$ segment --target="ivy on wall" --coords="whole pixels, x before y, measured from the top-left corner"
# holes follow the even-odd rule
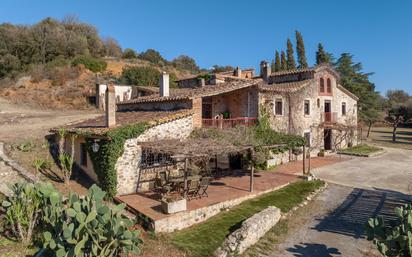
[[[99,184],[102,189],[107,192],[107,196],[111,198],[116,195],[117,181],[117,173],[115,167],[117,161],[124,151],[125,140],[137,137],[147,129],[148,125],[147,123],[136,123],[138,124],[128,125],[113,129],[105,133],[103,136],[109,138],[105,140],[96,141],[99,145],[99,149],[96,153],[92,149],[92,145],[95,143],[95,139],[89,138],[86,139],[86,147],[93,164],[94,169],[98,178]]]

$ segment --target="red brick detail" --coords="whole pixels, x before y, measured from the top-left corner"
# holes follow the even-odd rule
[[[202,124],[202,98],[196,98],[192,100],[193,121],[193,127],[196,128],[201,128]]]

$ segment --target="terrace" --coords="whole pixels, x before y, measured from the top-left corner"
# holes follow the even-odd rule
[[[203,140],[148,142],[142,145],[142,149],[149,149],[160,154],[169,154],[185,165],[175,165],[175,167],[184,167],[182,180],[183,190],[179,192],[186,200],[186,209],[176,213],[166,214],[162,206],[162,194],[152,190],[140,191],[132,194],[115,197],[116,201],[125,203],[130,211],[135,213],[150,225],[155,232],[171,232],[182,229],[203,221],[246,200],[278,189],[290,183],[300,179],[304,165],[300,160],[276,167],[276,171],[259,171],[255,172],[253,166],[243,164],[239,167],[233,169],[228,158],[224,161],[216,156],[225,156],[250,153],[251,147],[227,145],[223,142],[201,139]],[[207,189],[207,195],[200,197],[186,197],[185,190],[194,178],[188,175],[188,159],[207,163],[213,166],[210,170],[206,168],[198,175],[212,177]],[[340,158],[328,157],[326,158],[315,158],[311,160],[311,167],[315,168],[340,161]],[[171,174],[167,180],[174,180]],[[176,151],[178,155],[172,156]]]

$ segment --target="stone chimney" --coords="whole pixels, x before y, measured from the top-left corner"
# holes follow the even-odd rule
[[[234,76],[235,76],[240,78],[242,74],[241,68],[238,66],[237,66],[234,71]]]
[[[199,87],[204,87],[206,85],[205,78],[200,78],[198,82],[199,83]]]
[[[108,85],[106,91],[106,100],[105,98],[106,106],[106,127],[114,127],[116,124],[116,103],[115,86],[111,83],[109,84]]]
[[[162,72],[160,79],[160,86],[159,84],[160,90],[160,97],[168,97],[169,95],[169,74],[165,73],[167,72]]]
[[[271,68],[269,64],[265,61],[261,61],[260,66],[260,75],[263,80],[267,82],[269,82],[269,80],[271,73]]]

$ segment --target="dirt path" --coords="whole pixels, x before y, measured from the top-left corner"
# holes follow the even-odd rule
[[[13,104],[2,98],[0,98],[0,141],[8,143],[13,143],[29,137],[32,138],[41,138],[48,134],[49,129],[73,122],[86,119],[92,118],[100,114],[96,112],[90,111],[64,111],[44,110],[31,108],[26,106]]]
[[[366,240],[363,230],[363,226],[369,217],[377,215],[382,215],[387,219],[393,219],[393,208],[397,205],[402,203],[411,197],[392,191],[359,189],[330,184],[327,189],[323,192],[312,202],[308,205],[300,209],[285,221],[281,222],[280,226],[269,232],[247,256],[260,256],[283,257],[295,256],[308,257],[329,257],[340,256],[363,257],[380,256],[374,247],[372,243]],[[284,235],[279,236],[279,230],[287,230]]]

